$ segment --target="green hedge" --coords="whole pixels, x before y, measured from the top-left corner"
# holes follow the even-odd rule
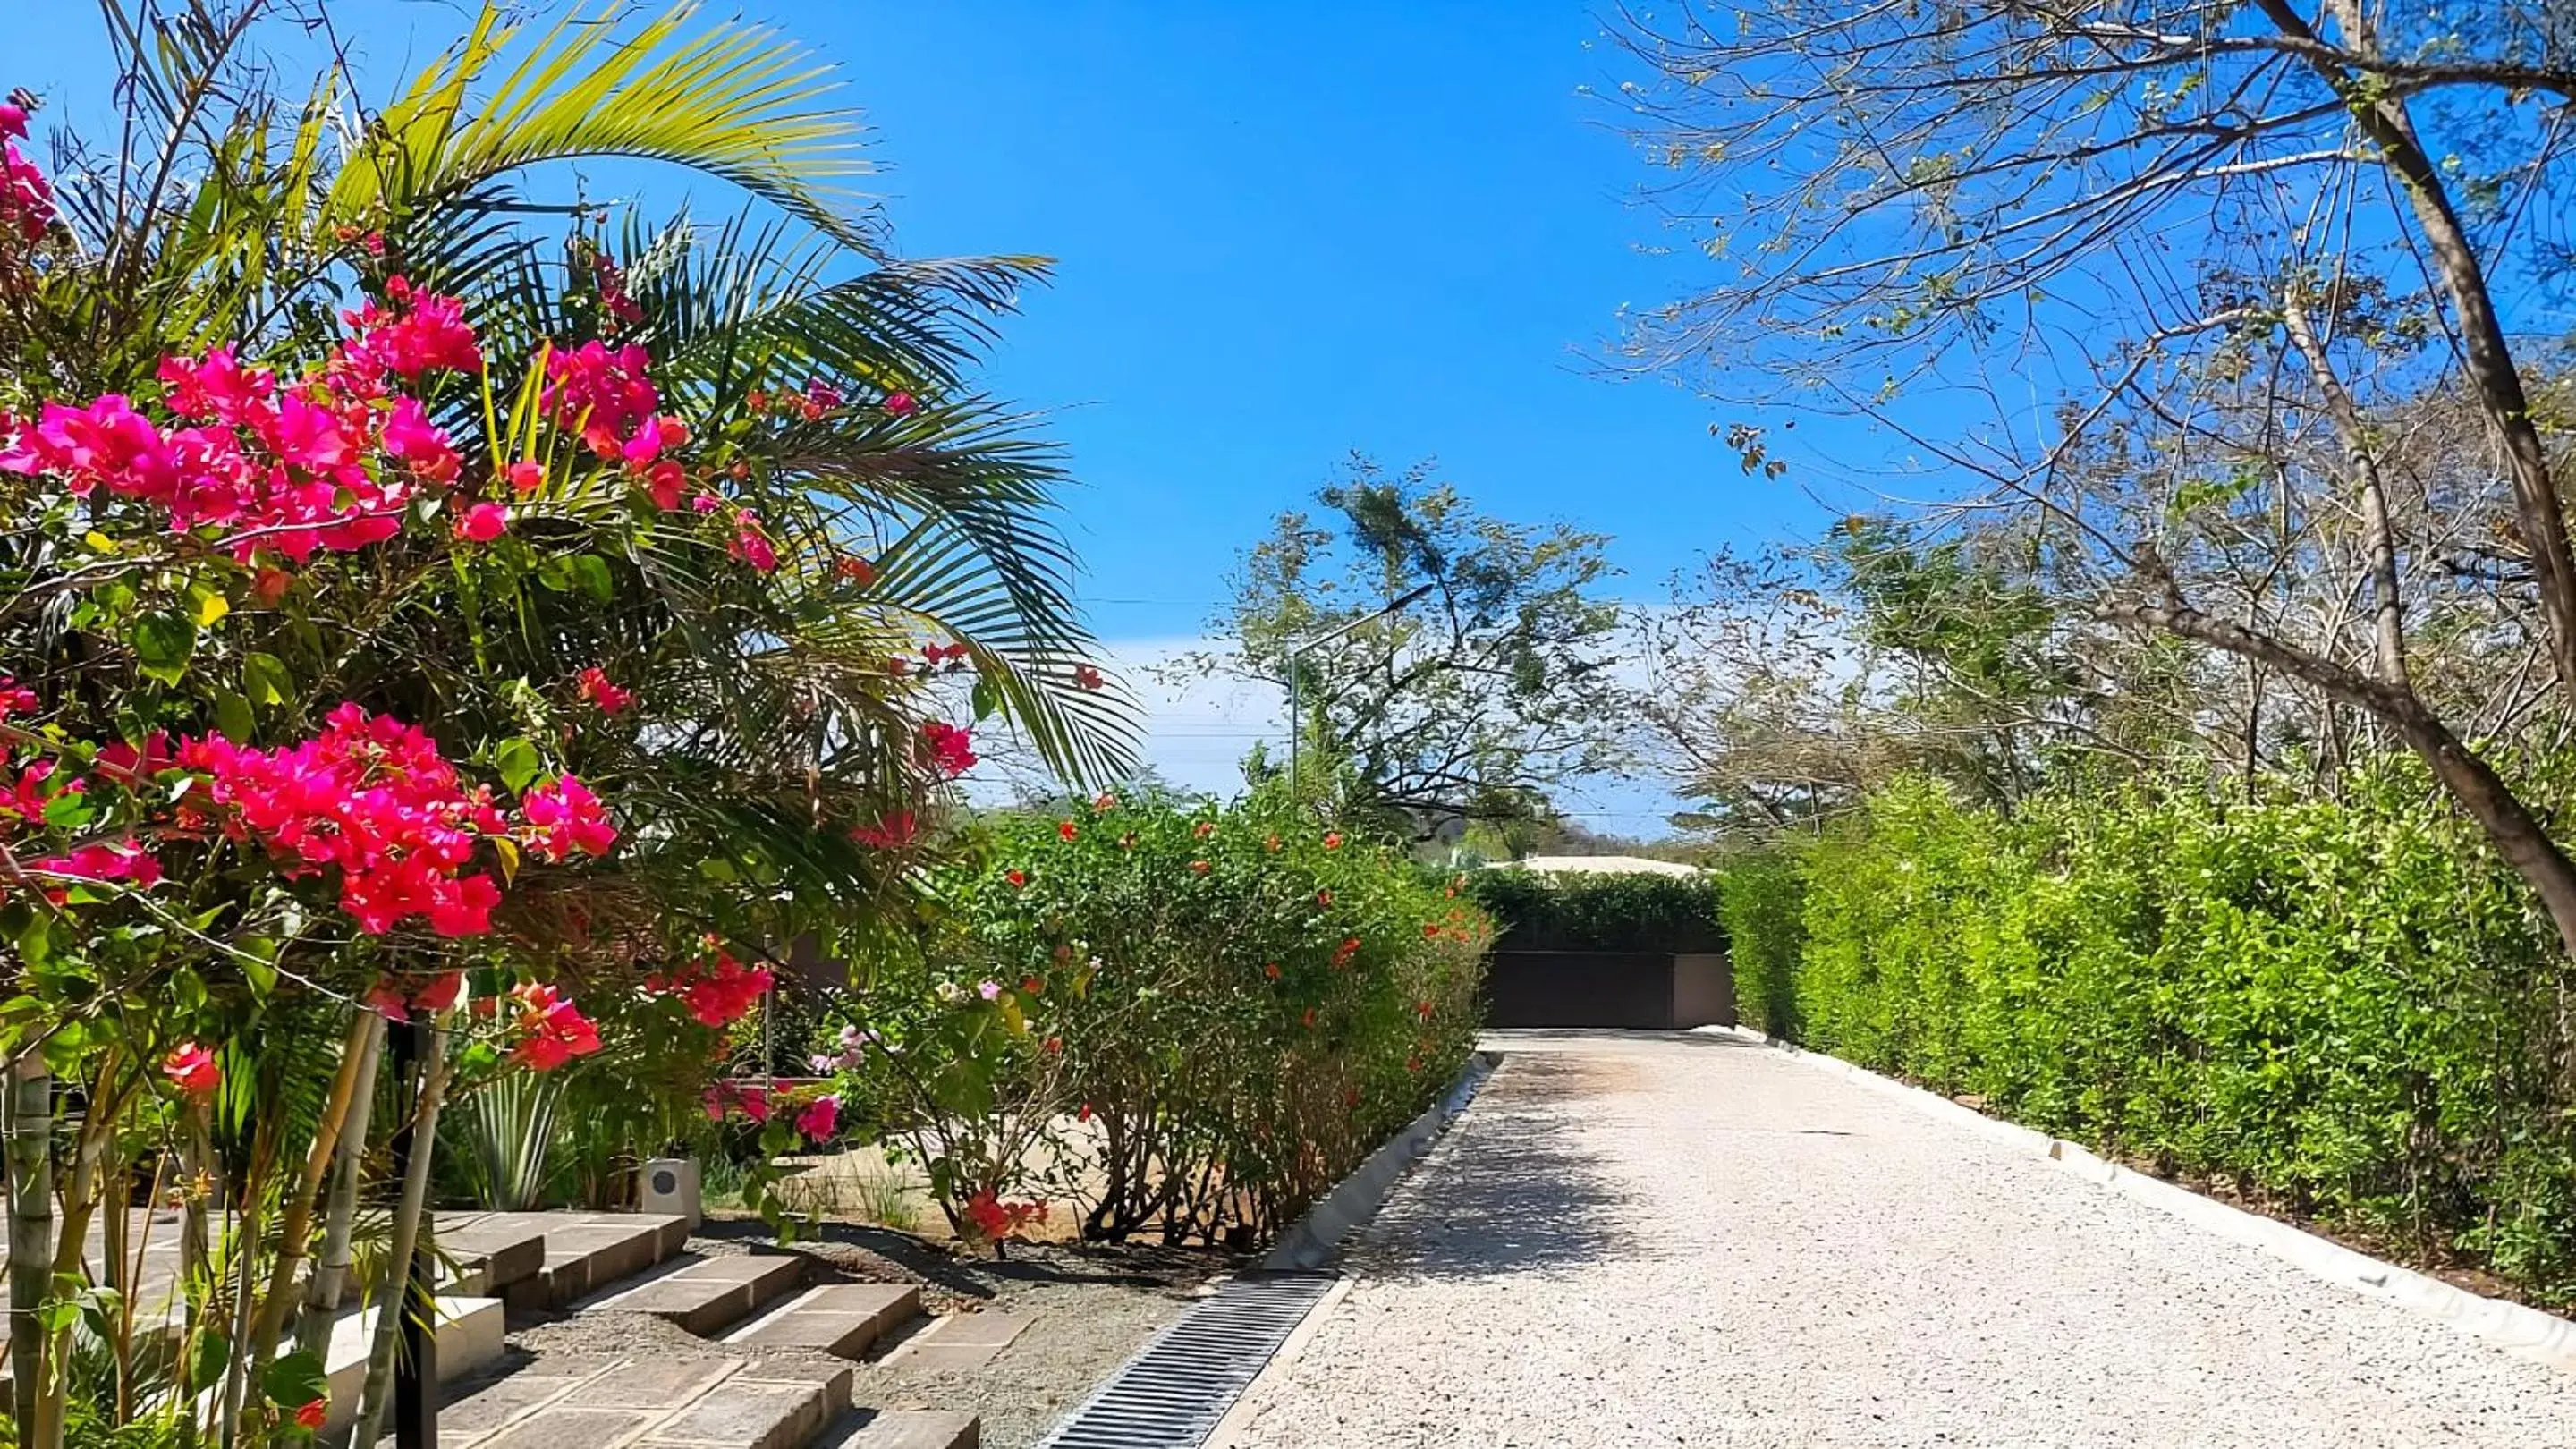
[[[2512,877],[2413,780],[2361,784],[2354,800],[2221,805],[2182,793],[2044,801],[2011,820],[1963,807],[1932,783],[1899,783],[1822,839],[1735,860],[1724,872],[1743,998],[1766,1029],[1862,1064],[1984,1099],[1992,1111],[2190,1180],[2219,1181],[2407,1251],[2481,1263],[2544,1301],[2576,1301],[2576,1096],[2562,1023],[2569,970]]]
[[[1472,872],[1465,878],[1468,893],[1495,919],[1502,949],[1679,952],[1714,952],[1726,949],[1726,928],[1720,918],[1718,886],[1714,879],[1644,874],[1575,874],[1556,878],[1526,870],[1498,868]]]

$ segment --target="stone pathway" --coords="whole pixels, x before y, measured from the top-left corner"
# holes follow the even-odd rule
[[[2493,1350],[2442,1325],[2360,1296],[1768,1050],[1712,1036],[1511,1035],[1499,1041],[1506,1063],[1349,1255],[1353,1286],[1292,1362],[1254,1389],[1230,1442],[1267,1449],[1538,1449],[1542,1446],[1903,1446],[2365,1449],[2576,1445],[2576,1378]]]

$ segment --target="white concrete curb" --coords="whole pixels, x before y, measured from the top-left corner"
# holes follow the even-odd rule
[[[1475,1052],[1446,1095],[1378,1149],[1321,1200],[1273,1248],[1257,1265],[1263,1271],[1312,1271],[1330,1265],[1347,1233],[1376,1215],[1397,1182],[1465,1108],[1496,1063],[1491,1053]]]
[[[2563,1371],[2576,1372],[2576,1323],[2520,1304],[2480,1295],[2398,1265],[2379,1260],[2280,1221],[2225,1204],[2178,1185],[2105,1160],[2077,1144],[1983,1114],[1941,1096],[1826,1055],[1811,1052],[1742,1027],[1707,1026],[1694,1029],[1773,1048],[1801,1062],[1880,1093],[2027,1155],[2045,1158],[2082,1177],[2232,1241],[2269,1253],[2316,1277],[2440,1321],[2496,1347]]]

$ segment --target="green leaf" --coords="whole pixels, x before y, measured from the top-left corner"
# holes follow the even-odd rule
[[[293,679],[285,663],[272,654],[251,652],[244,661],[244,677],[246,689],[253,703],[263,706],[283,704],[291,698],[293,691]]]
[[[606,562],[596,555],[582,554],[564,560],[572,582],[580,591],[601,603],[613,601],[616,592],[613,578]]]
[[[257,729],[250,701],[242,695],[228,690],[215,690],[213,694],[214,719],[217,730],[229,739],[238,742],[250,740]]]
[[[542,771],[543,762],[534,744],[523,737],[513,737],[503,742],[495,749],[494,764],[505,786],[514,792],[522,790]]]
[[[176,683],[185,672],[196,642],[197,627],[193,619],[185,614],[164,610],[144,614],[136,620],[131,641],[141,670],[148,677],[164,683]]]
[[[328,1396],[328,1380],[324,1365],[319,1355],[309,1351],[297,1351],[283,1356],[274,1361],[262,1376],[262,1388],[271,1402],[291,1408]]]
[[[194,1340],[188,1361],[187,1380],[190,1391],[202,1391],[222,1382],[230,1361],[230,1339],[218,1330],[208,1329],[201,1332]]]

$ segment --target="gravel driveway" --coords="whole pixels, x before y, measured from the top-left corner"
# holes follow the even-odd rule
[[[1395,1446],[2040,1446],[2253,1447],[2576,1446],[2576,1378],[2491,1350],[2441,1325],[2354,1294],[1778,1054],[1713,1036],[1509,1036],[1504,1066],[1349,1255],[1353,1286],[1294,1361],[1257,1387],[1234,1445],[1306,1449],[1391,1449]]]

